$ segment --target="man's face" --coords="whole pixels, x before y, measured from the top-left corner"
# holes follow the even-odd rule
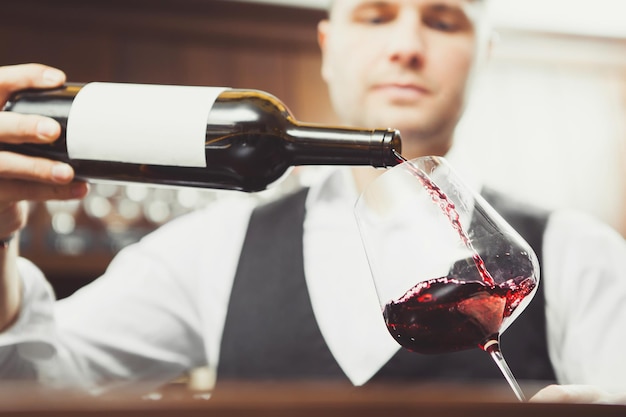
[[[335,0],[329,21],[322,22],[318,28],[323,55],[322,74],[329,87],[332,102],[342,123],[364,127],[390,127],[400,129],[404,139],[424,141],[451,141],[452,134],[464,107],[465,93],[476,56],[477,38],[473,14],[478,6],[469,0]]]

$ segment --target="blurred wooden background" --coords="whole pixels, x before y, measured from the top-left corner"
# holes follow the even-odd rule
[[[219,86],[260,89],[271,93],[283,100],[300,121],[332,122],[333,118],[325,86],[320,76],[320,56],[316,35],[316,24],[326,14],[319,10],[215,0],[15,0],[4,2],[0,13],[0,65],[34,62],[46,63],[64,70],[71,82],[102,81]],[[106,238],[103,228],[83,214],[77,215],[75,230],[66,236],[50,230],[51,210],[40,204],[34,206],[29,228],[23,234],[22,253],[43,268],[61,298],[102,273],[118,247],[96,249],[95,241]],[[158,225],[144,221],[126,241],[132,241]]]
[[[109,81],[221,86],[263,89],[281,98],[301,120],[324,120],[332,118],[325,87],[319,75],[320,59],[316,38],[316,24],[324,15],[324,11],[227,1],[207,0],[20,0],[4,2],[0,16],[0,64],[42,62],[66,70],[69,80],[80,82],[95,81]]]

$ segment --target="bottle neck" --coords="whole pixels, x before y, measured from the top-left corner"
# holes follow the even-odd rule
[[[376,167],[387,167],[396,165],[400,162],[396,154],[401,152],[401,139],[398,131],[391,129],[362,129],[339,127],[332,127],[309,124],[297,123],[286,130],[289,141],[286,147],[292,159],[292,165],[370,165]]]

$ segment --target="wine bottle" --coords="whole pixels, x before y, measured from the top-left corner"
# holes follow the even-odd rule
[[[264,91],[205,87],[94,82],[85,84],[69,83],[60,88],[45,90],[24,90],[13,95],[4,107],[5,111],[43,115],[56,119],[62,126],[60,139],[50,144],[0,144],[0,148],[18,153],[63,161],[72,165],[79,179],[96,179],[236,190],[252,192],[262,190],[280,178],[293,165],[371,165],[379,168],[398,164],[394,151],[400,153],[401,141],[399,132],[392,129],[361,129],[300,123],[279,99]]]

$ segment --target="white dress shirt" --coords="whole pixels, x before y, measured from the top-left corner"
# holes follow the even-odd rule
[[[96,392],[134,382],[163,383],[194,367],[208,365],[217,368],[221,338],[231,289],[254,200],[245,198],[226,198],[213,205],[175,220],[120,252],[102,277],[66,299],[55,302],[53,294],[41,272],[29,261],[20,258],[19,267],[23,283],[23,306],[17,322],[0,336],[0,376],[4,378],[22,377],[35,372],[41,380],[51,384],[76,386]],[[549,352],[559,383],[594,384],[605,388],[626,390],[626,361],[622,355],[626,343],[626,269],[622,264],[626,259],[626,246],[622,237],[613,230],[583,214],[563,211],[551,214],[544,238],[544,281]],[[399,348],[384,326],[380,307],[356,226],[353,210],[357,191],[347,168],[337,168],[312,186],[307,198],[304,231],[304,265],[306,279],[316,319],[330,350],[347,377],[356,385],[363,384],[381,368]]]

